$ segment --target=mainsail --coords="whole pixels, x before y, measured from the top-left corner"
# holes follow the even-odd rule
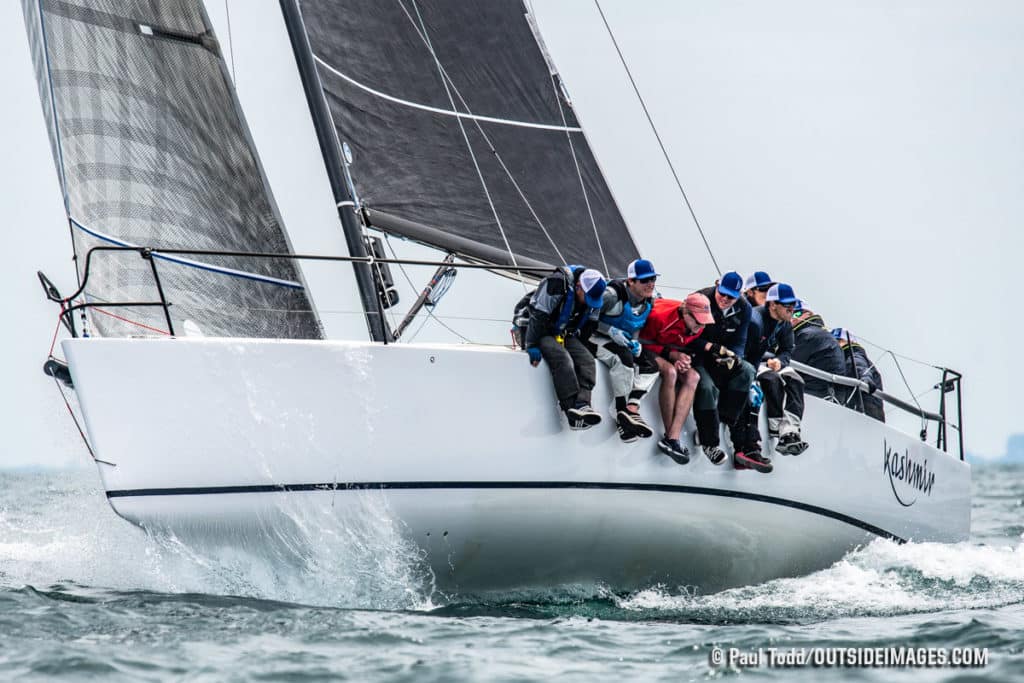
[[[519,264],[519,259],[552,264],[577,263],[621,273],[638,252],[522,2],[512,0],[501,2],[458,2],[451,0],[354,0],[343,3],[308,0],[300,4],[306,31],[338,136],[356,151],[355,182],[372,224],[452,251],[494,262],[487,254],[503,253]]]
[[[241,256],[199,256],[159,254],[160,249],[214,250],[289,254],[290,248],[201,0],[23,0],[26,22],[81,278],[85,277],[85,255],[95,245],[150,246],[175,327],[188,320],[205,335],[288,338],[320,338],[323,334],[298,270],[290,259],[259,259]],[[151,264],[135,252],[96,252],[93,257],[84,296],[92,303],[154,301],[158,296]],[[161,308],[101,308],[94,309],[93,325],[103,336],[125,336],[167,330]]]

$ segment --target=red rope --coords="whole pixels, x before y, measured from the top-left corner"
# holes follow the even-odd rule
[[[61,324],[61,321],[64,314],[64,306],[62,302],[61,307],[61,311],[58,317],[56,326],[53,335],[49,352],[49,358],[54,358],[53,353],[55,345]]]
[[[131,320],[99,308],[93,308],[92,310],[99,312],[123,322],[130,324],[161,334],[170,336],[170,333],[161,329],[155,328],[139,322]]]

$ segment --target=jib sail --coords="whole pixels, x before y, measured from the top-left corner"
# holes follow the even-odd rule
[[[176,331],[198,328],[204,335],[288,338],[321,338],[321,328],[295,264],[287,259],[159,254],[159,249],[178,249],[289,253],[290,248],[227,73],[223,59],[200,0],[24,0],[24,10],[45,112],[72,233],[80,278],[85,277],[85,255],[92,247],[106,245],[151,247]],[[93,257],[84,295],[92,303],[154,301],[158,295],[150,263],[134,252],[96,252]],[[103,308],[92,309],[93,329],[106,337],[167,332],[162,308]]]

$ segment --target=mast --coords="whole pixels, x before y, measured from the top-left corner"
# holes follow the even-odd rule
[[[336,130],[323,94],[323,88],[316,69],[301,13],[296,0],[279,0],[319,142],[327,173],[338,210],[350,256],[361,257],[368,256],[359,220],[355,212],[355,202],[342,175],[343,162]],[[352,263],[370,336],[373,341],[388,342],[391,336],[386,324],[371,267],[365,263]]]

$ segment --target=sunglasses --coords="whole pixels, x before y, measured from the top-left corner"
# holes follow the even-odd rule
[[[757,291],[761,293],[766,293],[771,289],[771,285],[766,285],[768,286],[762,286],[754,288]]]
[[[646,284],[655,283],[657,279],[657,275],[645,278],[636,278],[636,281],[642,284]]]

